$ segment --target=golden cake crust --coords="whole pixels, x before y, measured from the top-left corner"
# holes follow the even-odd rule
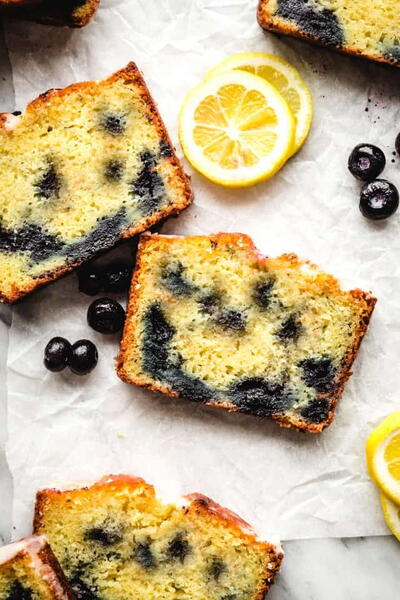
[[[319,433],[331,424],[333,419],[337,402],[343,391],[346,382],[352,374],[351,367],[357,355],[362,340],[367,330],[370,319],[377,300],[373,295],[358,289],[348,292],[353,298],[357,299],[360,305],[360,318],[358,332],[352,344],[347,351],[340,370],[336,378],[336,387],[334,395],[330,397],[330,409],[327,417],[322,423],[313,423],[291,418],[284,415],[273,415],[269,417],[285,428],[292,428],[310,433]],[[155,234],[143,233],[141,237],[137,255],[137,261],[134,276],[132,281],[124,330],[120,346],[120,351],[116,361],[116,370],[119,377],[126,383],[139,385],[155,392],[160,392],[171,397],[179,397],[178,393],[170,389],[167,385],[142,382],[126,372],[124,367],[133,333],[134,326],[132,317],[136,314],[141,295],[137,291],[137,286],[141,273],[142,254],[147,240],[155,236],[162,237],[165,244],[171,244],[176,236],[159,236]],[[268,262],[268,258],[260,253],[248,235],[235,233],[219,233],[211,236],[214,241],[219,239],[234,245],[239,243],[245,248],[250,259],[255,259],[260,262]],[[300,260],[295,254],[286,254],[279,257],[295,267],[307,264],[314,268],[314,264],[309,261]],[[207,405],[233,412],[239,412],[238,408],[231,404],[207,402]],[[327,288],[333,291],[339,288],[337,280],[332,276],[324,274]],[[203,239],[204,235],[197,238]]]
[[[57,26],[64,26],[74,28],[80,28],[88,24],[96,12],[100,4],[100,0],[88,0],[78,7],[71,4],[66,0],[60,3],[59,0],[0,0],[0,10],[2,14],[21,19],[34,21],[41,24]]]
[[[233,512],[223,507],[206,496],[199,493],[192,493],[182,497],[185,514],[190,514],[194,516],[201,514],[208,520],[213,521],[217,520],[221,524],[249,543],[263,549],[268,556],[268,567],[259,590],[257,590],[254,600],[263,600],[272,585],[281,565],[284,555],[277,547],[258,538],[250,525]],[[154,487],[146,482],[142,478],[123,474],[105,476],[98,481],[85,483],[80,487],[68,486],[67,491],[54,488],[47,488],[37,491],[33,525],[34,532],[38,533],[42,530],[43,522],[43,514],[51,497],[67,493],[69,498],[77,497],[84,490],[89,491],[95,489],[108,488],[116,493],[127,486],[132,490],[143,487],[151,496],[155,496]]]
[[[102,82],[98,82],[99,86],[121,80],[127,85],[133,84],[140,91],[141,97],[146,107],[148,117],[156,128],[161,140],[164,140],[172,149],[174,147],[154,101],[138,68],[134,62],[130,62],[126,67],[118,71]],[[76,83],[62,89],[51,89],[41,94],[27,105],[25,112],[20,117],[16,117],[9,113],[0,113],[0,129],[5,133],[12,131],[11,123],[29,113],[40,115],[41,110],[49,103],[56,101],[74,92],[78,91],[82,94],[93,85],[93,81]],[[0,303],[13,303],[33,291],[67,274],[79,266],[82,262],[76,262],[60,268],[42,277],[37,278],[24,287],[14,286],[14,290],[9,294],[5,294],[0,291]],[[172,216],[176,216],[190,204],[193,195],[189,176],[185,174],[179,160],[174,152],[165,159],[175,167],[177,175],[183,183],[184,187],[183,198],[180,203],[175,203],[163,209],[162,219]],[[160,220],[160,215],[155,214],[148,217],[146,221],[140,226],[133,226],[123,231],[120,237],[121,241],[132,237],[146,230]]]
[[[303,31],[297,27],[295,23],[280,23],[279,20],[275,20],[270,9],[270,0],[259,0],[257,12],[257,19],[259,24],[264,30],[291,36],[311,42],[317,45],[331,49],[343,54],[351,55],[356,57],[397,67],[400,67],[400,62],[371,52],[365,52],[354,46],[341,46],[327,45],[315,36]]]

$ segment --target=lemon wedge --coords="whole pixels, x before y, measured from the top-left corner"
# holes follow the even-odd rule
[[[381,494],[381,503],[385,520],[388,526],[395,537],[400,541],[400,506],[396,504],[390,499],[383,494]]]
[[[382,422],[370,435],[367,441],[366,448],[367,460],[369,471],[371,476],[387,497],[397,504],[400,504],[400,410],[386,417]]]
[[[295,133],[295,120],[287,103],[275,87],[256,75],[237,70],[222,73],[204,81],[192,89],[184,100],[179,117],[179,137],[185,155],[194,168],[213,181],[226,186],[237,187],[247,186],[272,176],[280,169],[292,153]]]
[[[285,60],[277,56],[260,52],[249,52],[236,54],[222,61],[206,75],[206,79],[213,77],[223,72],[237,69],[257,75],[263,78],[274,86],[286,100],[295,117],[296,123],[296,132],[293,153],[297,152],[304,142],[309,132],[311,126],[313,111],[312,97],[309,88],[297,70]]]

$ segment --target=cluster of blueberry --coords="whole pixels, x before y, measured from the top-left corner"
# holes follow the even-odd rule
[[[370,144],[359,144],[354,148],[349,157],[348,162],[348,168],[352,175],[359,180],[365,182],[361,191],[359,208],[364,217],[374,220],[382,220],[387,218],[394,214],[399,206],[399,194],[397,188],[390,182],[385,179],[378,179],[386,164],[386,159],[382,150],[377,146]],[[396,139],[395,145],[397,153],[400,154],[400,133]]]
[[[53,372],[60,372],[68,366],[72,372],[78,375],[86,375],[94,369],[98,361],[98,353],[95,344],[89,340],[84,339],[76,341],[72,346],[69,341],[62,337],[54,337],[47,344],[44,353],[44,364],[47,369]],[[88,295],[94,296],[103,291],[110,293],[122,293],[128,291],[131,278],[131,268],[127,264],[118,262],[110,265],[102,271],[94,265],[88,264],[78,272],[79,290]],[[95,300],[90,304],[87,313],[87,321],[90,327],[101,334],[115,334],[122,330],[125,319],[125,312],[121,304],[112,298],[103,297]]]

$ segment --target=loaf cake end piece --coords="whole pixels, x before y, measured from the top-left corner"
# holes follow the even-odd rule
[[[29,537],[0,548],[0,600],[76,600],[72,590],[64,575],[58,562],[51,549],[45,536],[40,535]]]
[[[158,498],[152,486],[137,478],[121,475],[104,477],[99,482],[38,491],[34,527],[36,532],[46,533],[59,560],[78,598],[118,600],[125,598],[144,600],[218,600],[263,600],[279,569],[283,554],[276,545],[260,540],[247,524],[234,514],[201,494],[193,494],[182,498],[173,503],[167,503]]]

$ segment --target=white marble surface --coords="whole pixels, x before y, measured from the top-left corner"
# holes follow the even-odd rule
[[[400,562],[400,546],[393,537],[386,537],[342,539],[327,539],[287,542],[284,547],[286,555],[281,575],[269,596],[270,600],[381,600],[397,600],[400,594],[399,590],[400,578],[399,566]],[[0,496],[1,500],[0,521],[0,535],[3,541],[7,541],[11,534],[10,512],[12,493],[12,484],[4,458],[6,399],[0,387],[0,442],[2,450],[0,454]],[[7,53],[0,32],[0,111],[14,109],[13,96]],[[0,310],[0,378],[4,382],[8,335],[8,327],[11,317],[11,311],[3,306]]]

